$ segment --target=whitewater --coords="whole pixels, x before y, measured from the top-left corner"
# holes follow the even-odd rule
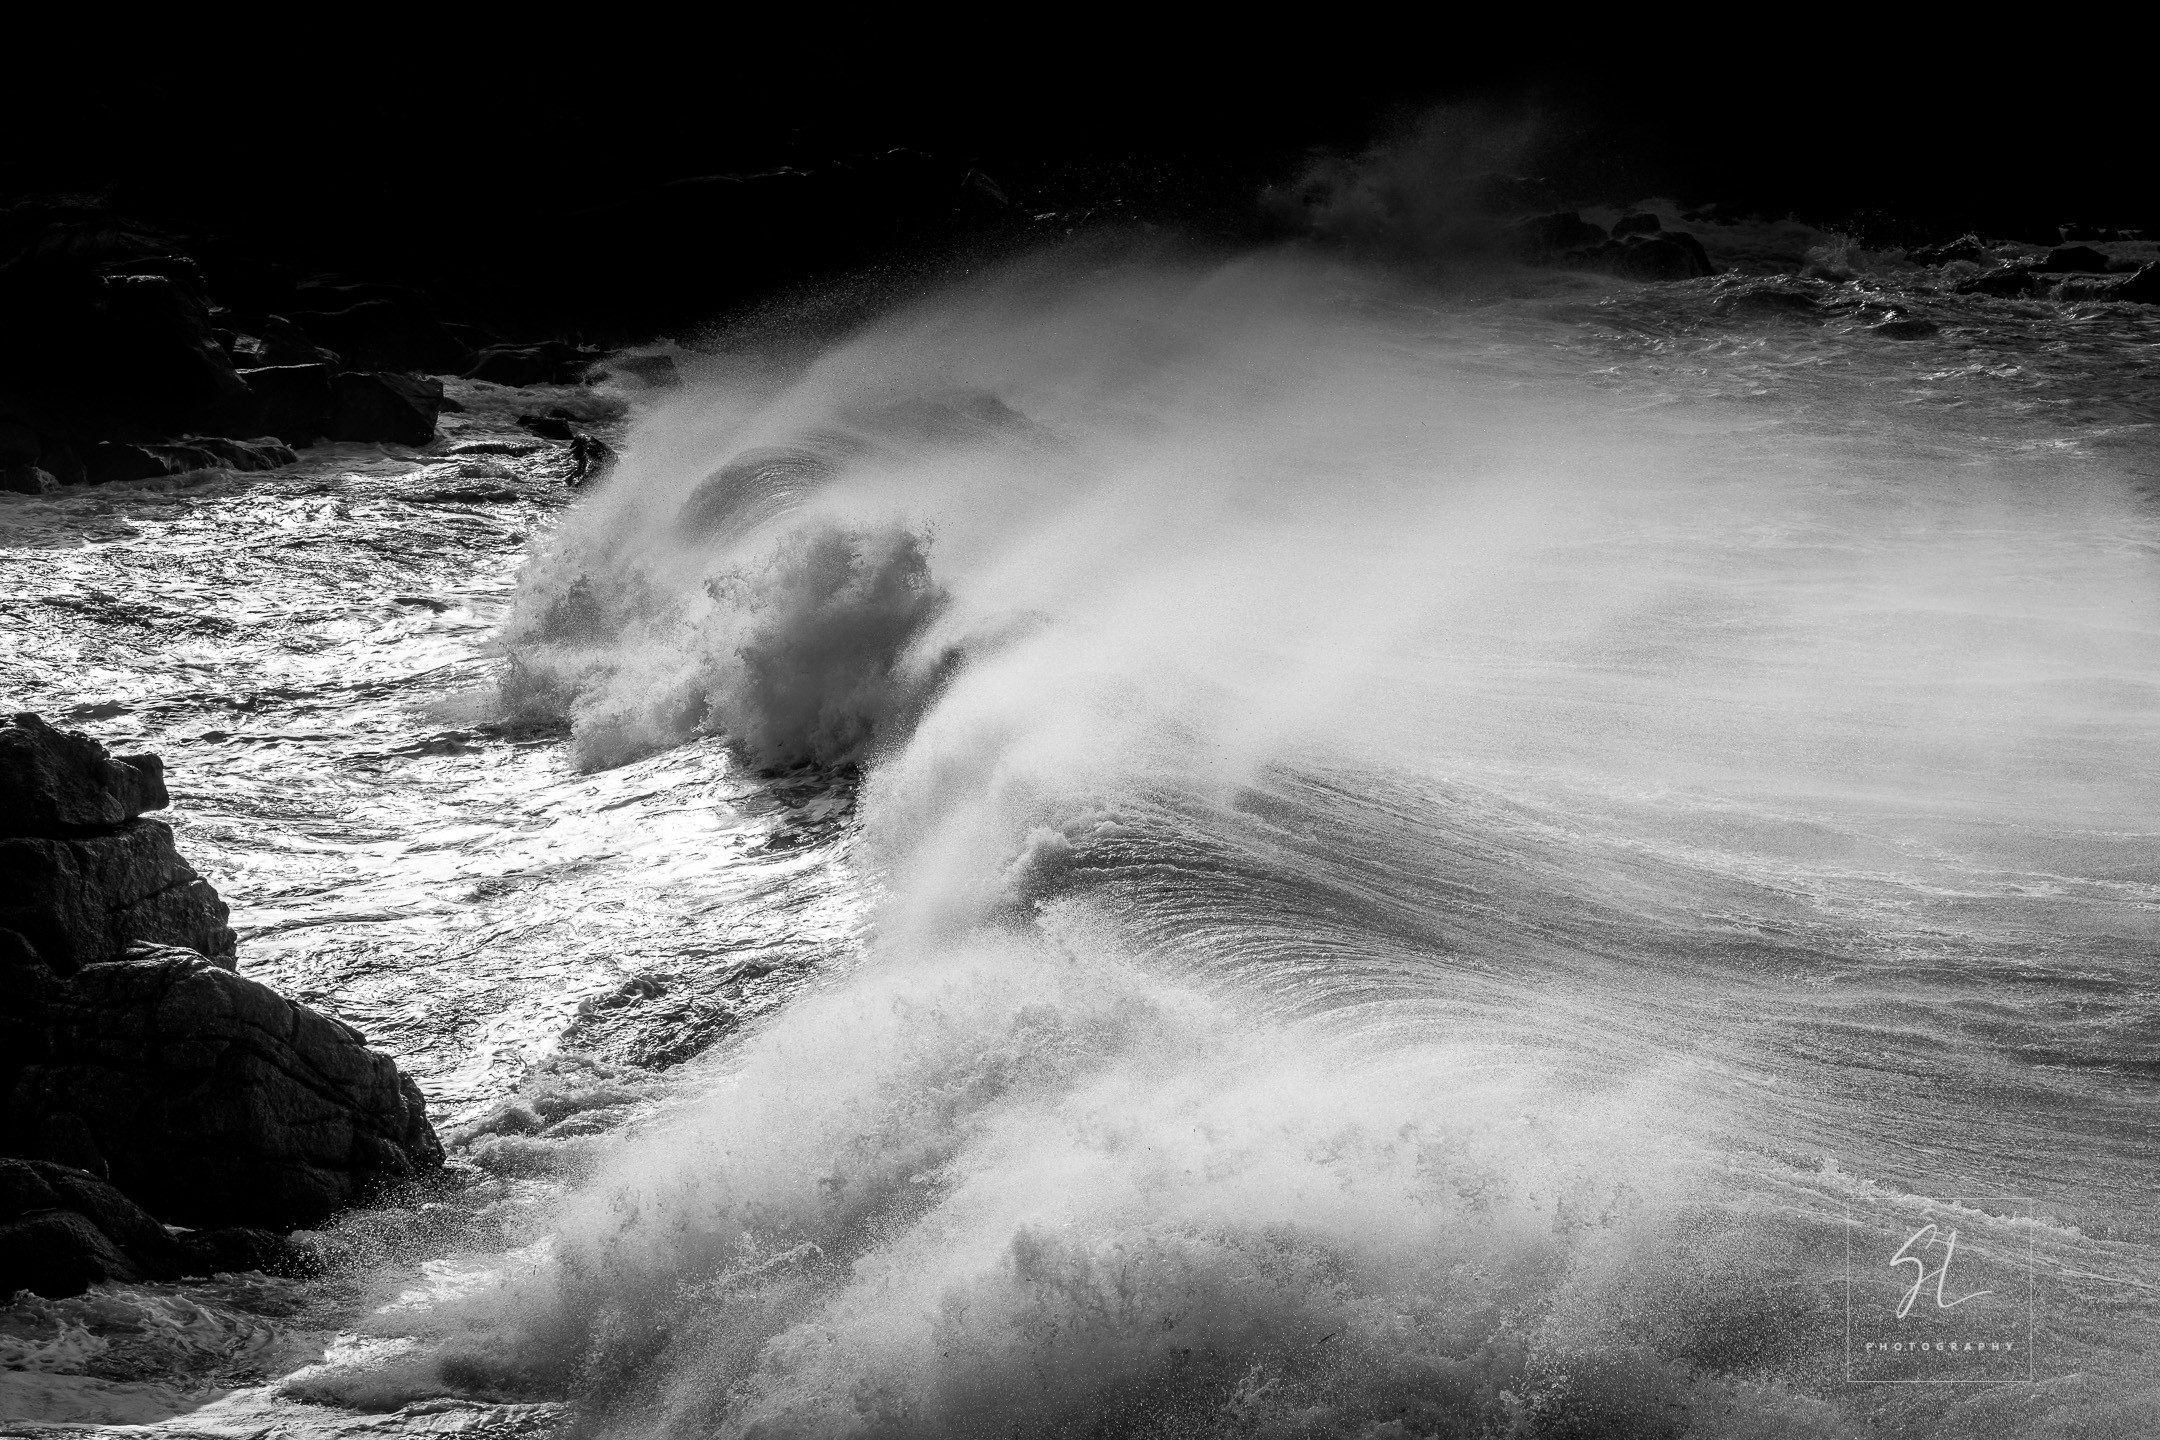
[[[332,1226],[329,1277],[113,1288],[0,1315],[0,1434],[84,1424],[159,1435],[542,1434],[605,1436],[2137,1436],[2157,1433],[2153,939],[2160,880],[2160,558],[2153,403],[2160,323],[2143,307],[1961,298],[1916,268],[1646,285],[1504,267],[1418,274],[1297,250],[1232,256],[1098,237],[892,299],[868,322],[783,312],[679,354],[684,387],[561,392],[620,438],[618,471],[571,497],[509,417],[531,398],[470,381],[430,452],[323,446],[295,472],[9,500],[1,515],[7,703],[167,757],[182,852],[233,902],[243,970],[354,1022],[420,1080],[452,1145],[455,1183]],[[1959,1250],[1927,1343],[2006,1347],[1874,1357],[1901,1239],[1955,1225]]]

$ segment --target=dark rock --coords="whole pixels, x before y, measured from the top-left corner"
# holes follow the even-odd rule
[[[1554,263],[1602,271],[1627,278],[1646,281],[1678,281],[1716,273],[1698,238],[1688,232],[1662,232],[1655,234],[1634,234],[1552,258]]]
[[[315,343],[299,327],[280,315],[268,314],[253,323],[253,332],[239,335],[229,351],[243,374],[249,369],[306,365],[343,366],[343,357],[333,350]]]
[[[425,445],[434,438],[437,418],[444,400],[441,381],[383,371],[370,373],[354,372],[337,375],[332,384],[332,405],[329,435],[332,440],[385,441],[412,446]]]
[[[136,818],[108,833],[82,838],[0,838],[0,870],[11,882],[0,898],[0,925],[23,936],[53,972],[63,977],[119,954],[137,942],[187,945],[231,968],[237,939],[226,923],[230,911],[215,890],[178,856],[168,824]]]
[[[166,1228],[111,1184],[77,1168],[47,1161],[0,1158],[0,1222],[47,1210],[65,1210],[85,1217],[145,1274],[171,1274],[180,1255]]]
[[[66,1210],[45,1210],[0,1225],[0,1294],[10,1295],[22,1289],[57,1299],[80,1294],[96,1283],[141,1280],[142,1272],[87,1218]]]
[[[1712,313],[1722,316],[1750,313],[1815,316],[1819,310],[1819,304],[1815,296],[1807,291],[1785,287],[1773,282],[1744,285],[1719,296],[1712,304]]]
[[[1972,277],[1958,284],[1955,289],[1958,294],[1979,294],[1999,298],[2012,298],[2030,295],[2036,287],[2031,267],[2006,264]]]
[[[481,351],[472,366],[464,372],[465,377],[513,387],[547,384],[568,384],[577,382],[598,357],[596,353],[565,344],[547,343],[533,346],[497,346]]]
[[[148,811],[166,808],[169,804],[160,757],[148,754],[116,758],[87,733],[55,729],[35,713],[21,712],[0,720],[0,837],[69,837],[109,830]]]
[[[259,471],[294,463],[298,457],[276,436],[268,435],[249,440],[238,440],[220,436],[190,436],[175,441],[156,444],[100,444],[92,448],[85,466],[85,480],[91,484],[110,484],[223,468],[241,471]]]
[[[1977,235],[1968,234],[1955,240],[1909,250],[1905,258],[1916,264],[1933,266],[1960,261],[1978,263],[1985,259],[1985,251]]]
[[[286,444],[304,446],[327,434],[331,428],[334,367],[328,363],[276,365],[239,371],[257,401],[253,424]]]
[[[1527,218],[1509,226],[1509,234],[1518,253],[1534,259],[1561,252],[1581,249],[1602,244],[1609,237],[1601,227],[1583,220],[1576,211],[1564,211]]]
[[[195,1276],[252,1271],[301,1279],[320,1270],[319,1256],[272,1231],[238,1226],[187,1232],[177,1238],[184,1273]]]
[[[87,466],[82,449],[72,442],[48,437],[39,466],[61,487],[75,486],[87,483]]]
[[[380,1187],[440,1166],[443,1155],[416,1085],[350,1028],[185,950],[145,947],[118,961],[89,965],[77,972],[48,1006],[47,1055],[21,1072],[12,1099],[18,1127],[62,1111],[81,1116],[110,1167],[113,1183],[156,1216],[182,1224],[287,1228],[312,1224]]]
[[[2110,228],[2090,225],[2076,222],[2065,222],[2058,227],[2061,240],[2067,244],[2083,242],[2108,242],[2118,239],[2118,232]]]
[[[1662,231],[1661,219],[1653,213],[1639,212],[1623,215],[1614,223],[1611,233],[1615,239],[1637,234],[1652,234]]]
[[[573,437],[571,444],[571,467],[565,478],[567,484],[574,488],[602,478],[613,469],[617,459],[615,452],[596,437],[581,434]]]
[[[2160,305],[2160,261],[2145,264],[2127,279],[2116,284],[2110,298],[2115,300]]]
[[[471,352],[424,307],[410,300],[376,298],[332,310],[307,311],[296,308],[286,316],[311,339],[338,352],[355,369],[438,374],[460,374],[471,362]]]
[[[2110,261],[2107,255],[2083,245],[2064,245],[2056,247],[2049,252],[2039,268],[2054,273],[2076,272],[2081,273],[2104,273],[2108,270]]]

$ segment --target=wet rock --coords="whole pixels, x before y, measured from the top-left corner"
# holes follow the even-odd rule
[[[81,1117],[109,1165],[113,1184],[157,1217],[182,1224],[283,1229],[313,1224],[381,1187],[441,1166],[442,1154],[417,1087],[353,1029],[186,950],[145,946],[116,961],[88,965],[74,974],[47,1007],[47,1054],[17,1079],[11,1105],[19,1128],[61,1111]]]
[[[1981,263],[1986,257],[1982,243],[1977,235],[1969,233],[1955,240],[1908,250],[1905,258],[1915,264],[1933,266],[1956,262]]]
[[[285,317],[300,328],[310,340],[337,352],[355,369],[434,374],[460,374],[471,362],[471,351],[421,304],[406,298],[374,298],[337,309],[293,310]]]
[[[257,401],[252,424],[287,445],[304,446],[327,434],[331,428],[334,367],[328,363],[282,364],[239,371]]]
[[[382,371],[338,374],[332,382],[329,439],[348,441],[385,441],[412,446],[425,445],[434,438],[437,418],[443,406],[443,389],[441,381]]]
[[[1618,239],[1637,234],[1655,234],[1663,229],[1661,219],[1653,213],[1638,212],[1623,215],[1614,223],[1611,233],[1613,238]]]
[[[2006,264],[1972,277],[1954,286],[1958,294],[1977,294],[2000,298],[2028,297],[2036,288],[2032,270],[2027,266]]]
[[[565,477],[566,483],[574,489],[602,478],[614,468],[617,458],[613,449],[597,438],[589,435],[579,434],[572,437],[570,468]]]
[[[1561,211],[1520,220],[1510,226],[1508,232],[1516,250],[1527,258],[1537,259],[1561,252],[1578,250],[1602,244],[1609,237],[1601,227],[1583,220],[1577,211]]]
[[[532,414],[522,414],[516,417],[516,424],[529,432],[544,438],[567,442],[573,440],[576,434],[571,423],[576,417],[559,408],[544,415]]]
[[[25,1290],[57,1299],[80,1294],[96,1283],[141,1280],[142,1272],[87,1218],[66,1210],[44,1210],[10,1222],[0,1222],[0,1295]]]
[[[153,444],[103,443],[92,447],[85,463],[85,482],[91,484],[112,484],[223,468],[241,471],[260,471],[294,463],[297,458],[290,447],[275,435],[242,440],[218,436],[188,436],[175,441]]]
[[[2105,273],[2109,267],[2109,256],[2083,245],[2064,245],[2053,248],[2038,267],[2051,273]]]
[[[547,384],[568,384],[577,382],[598,358],[597,352],[584,350],[572,345],[551,342],[533,346],[494,346],[479,352],[474,363],[464,373],[465,377],[513,387]]]
[[[116,758],[89,734],[55,729],[35,713],[21,712],[0,720],[0,837],[69,837],[107,830],[169,804],[161,759],[149,753]]]
[[[1754,313],[1813,317],[1818,314],[1820,307],[1816,296],[1808,291],[1772,281],[1742,285],[1719,296],[1712,304],[1712,313],[1721,316]]]
[[[2160,261],[2145,264],[2127,279],[2116,283],[2108,297],[2115,300],[2160,305]]]
[[[227,923],[229,909],[215,890],[181,859],[174,846],[171,827],[153,819],[133,819],[105,834],[76,838],[15,837],[0,839],[0,872],[12,880],[0,901],[0,925],[25,937],[52,971],[64,977],[141,942],[184,945],[231,968],[237,940]]]
[[[1565,262],[1642,281],[1676,281],[1712,275],[1716,273],[1699,239],[1690,232],[1662,232],[1655,234],[1637,233],[1568,255]]]

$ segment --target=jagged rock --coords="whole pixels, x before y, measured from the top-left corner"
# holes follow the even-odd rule
[[[109,829],[169,804],[160,758],[150,753],[116,758],[86,733],[57,730],[33,712],[21,712],[0,720],[0,837],[77,836]]]
[[[2083,245],[2062,245],[2052,249],[2038,267],[2051,273],[2105,273],[2109,267],[2109,256]]]
[[[187,951],[143,946],[123,959],[86,966],[73,975],[47,1008],[47,1054],[20,1073],[11,1105],[21,1128],[57,1112],[80,1116],[109,1165],[113,1184],[158,1217],[182,1224],[288,1228],[312,1224],[381,1186],[439,1166],[443,1156],[416,1085],[352,1029]]]
[[[387,372],[350,372],[336,376],[332,384],[332,404],[329,435],[332,440],[386,441],[413,446],[425,445],[434,438],[437,418],[443,406],[443,388],[440,381]]]
[[[217,892],[180,858],[174,846],[171,827],[153,819],[133,819],[105,834],[76,838],[17,837],[0,839],[0,869],[12,882],[0,903],[0,925],[24,936],[55,974],[63,976],[119,954],[138,941],[185,945],[232,967],[236,940],[226,922],[230,911]]]
[[[597,358],[596,353],[565,344],[548,343],[534,346],[494,346],[479,352],[474,364],[464,372],[465,377],[513,387],[547,384],[564,384],[576,382]]]
[[[324,363],[273,364],[239,372],[257,400],[253,423],[287,445],[308,445],[331,429],[334,366]]]
[[[311,339],[341,354],[355,369],[458,375],[471,363],[471,354],[465,345],[420,304],[406,298],[370,298],[341,308],[309,311],[295,308],[285,316]]]
[[[1618,239],[1637,234],[1655,234],[1662,230],[1662,222],[1655,213],[1639,212],[1622,215],[1614,224],[1611,231],[1613,238]]]
[[[1676,281],[1712,275],[1716,273],[1699,239],[1690,232],[1661,232],[1654,234],[1637,233],[1564,256],[1567,263],[1601,270],[1632,279],[1651,281]]]

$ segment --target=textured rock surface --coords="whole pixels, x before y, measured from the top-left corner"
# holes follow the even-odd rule
[[[442,1155],[417,1088],[388,1057],[367,1049],[358,1032],[186,951],[145,946],[119,961],[90,965],[76,974],[47,1006],[46,1054],[17,1078],[11,1106],[18,1127],[36,1127],[61,1114],[77,1117],[108,1163],[112,1182],[158,1217],[185,1225],[290,1227],[312,1224],[382,1185],[440,1166]]]
[[[0,836],[75,836],[108,829],[169,804],[161,762],[154,754],[113,758],[100,743],[85,734],[57,730],[33,713],[24,712],[0,720]]]
[[[56,974],[65,977],[85,966],[116,956],[136,942],[184,945],[231,968],[237,940],[227,923],[229,909],[214,889],[178,856],[170,826],[156,820],[134,819],[105,834],[70,839],[27,837],[0,839],[0,873],[7,881],[0,893],[0,926],[21,933]]]
[[[332,407],[328,437],[334,440],[387,441],[415,446],[427,444],[434,437],[437,418],[444,402],[442,382],[386,372],[372,373],[354,372],[337,375],[332,386]]]

